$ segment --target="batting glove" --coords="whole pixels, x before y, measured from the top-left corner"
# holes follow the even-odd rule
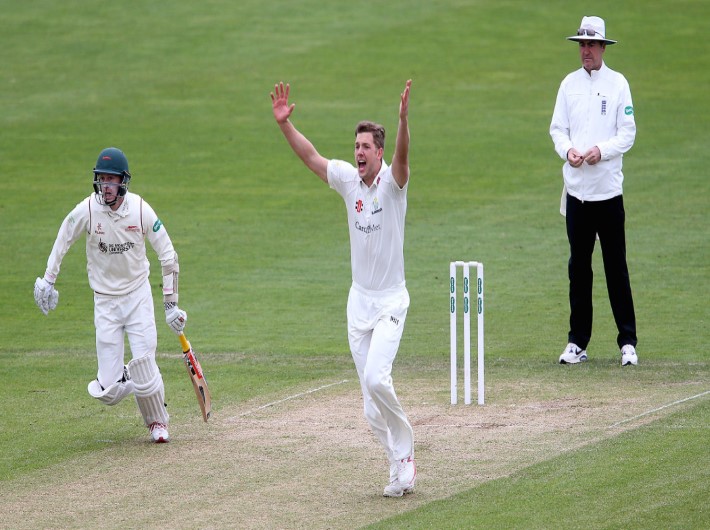
[[[48,281],[44,278],[37,277],[34,288],[34,297],[37,305],[44,315],[47,315],[50,310],[56,309],[59,298],[59,292],[54,288],[54,284]]]
[[[166,321],[167,323],[176,334],[180,335],[184,330],[187,318],[186,312],[182,310],[174,303],[165,303]]]

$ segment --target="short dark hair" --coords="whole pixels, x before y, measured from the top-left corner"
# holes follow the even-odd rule
[[[367,132],[372,133],[373,140],[377,148],[384,148],[385,142],[385,129],[382,125],[369,121],[364,120],[358,123],[356,127],[355,136],[361,133]]]

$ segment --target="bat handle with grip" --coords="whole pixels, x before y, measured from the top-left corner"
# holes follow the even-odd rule
[[[184,334],[185,333],[180,333],[179,335],[179,339],[181,343],[183,350],[184,353],[190,352],[191,348],[190,344]]]

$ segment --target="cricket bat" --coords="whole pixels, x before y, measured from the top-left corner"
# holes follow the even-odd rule
[[[185,335],[181,333],[179,338],[182,345],[184,362],[194,388],[204,421],[206,422],[211,414],[211,396],[207,382],[197,357]]]

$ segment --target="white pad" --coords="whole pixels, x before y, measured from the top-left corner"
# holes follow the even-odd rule
[[[95,379],[88,384],[88,391],[90,395],[105,404],[111,406],[118,403],[134,391],[134,386],[131,380],[124,382],[118,382],[105,389],[102,388],[98,380]]]
[[[147,426],[155,422],[159,422],[168,425],[169,418],[164,401],[164,384],[158,367],[153,357],[149,355],[131,360],[128,365],[128,369],[134,386],[134,391],[136,402]]]

